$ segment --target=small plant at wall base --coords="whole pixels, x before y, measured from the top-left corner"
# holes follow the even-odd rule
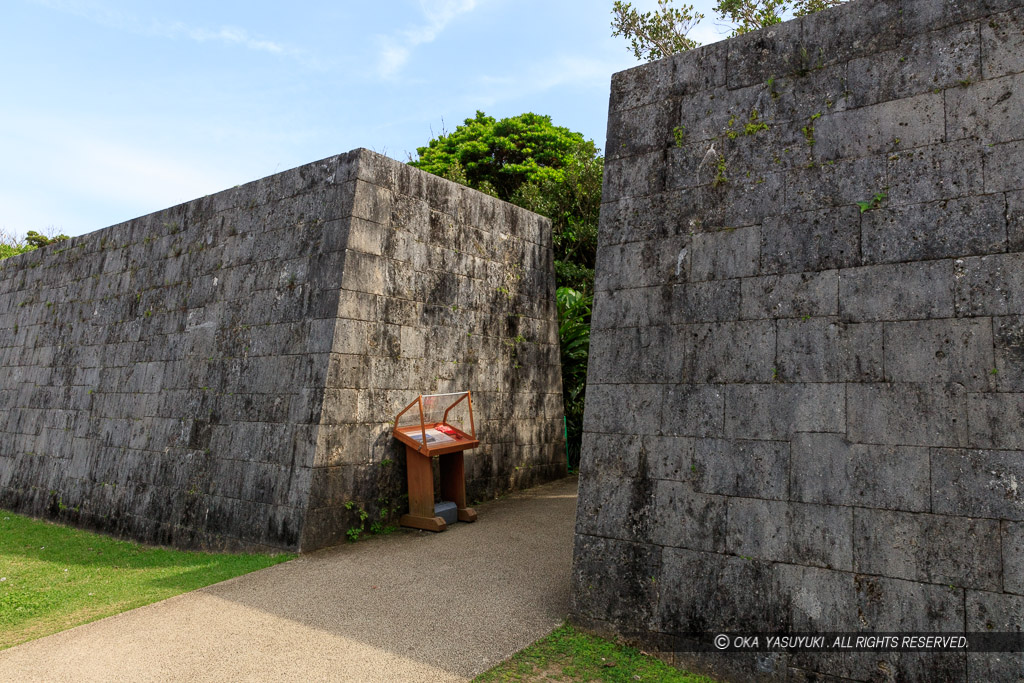
[[[563,386],[563,403],[565,411],[568,467],[573,470],[578,468],[580,457],[590,335],[591,296],[566,287],[559,287],[556,293]]]

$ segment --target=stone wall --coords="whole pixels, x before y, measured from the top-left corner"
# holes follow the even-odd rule
[[[562,475],[565,469],[550,224],[538,216],[365,150],[357,150],[4,261],[0,270],[0,506],[154,543],[207,548],[312,549],[344,539],[347,530],[395,520],[404,507],[404,453],[389,436],[389,419],[419,393],[472,389],[481,446],[467,455],[468,494],[479,499]]]
[[[753,655],[683,652],[717,632],[1018,631],[1024,624],[1024,421],[1024,3],[1019,0],[857,0],[845,5],[613,76],[573,581],[573,619],[586,626],[659,648],[677,664],[740,680],[810,678],[816,671],[854,680],[1009,680],[1024,664],[1020,655],[781,654]]]

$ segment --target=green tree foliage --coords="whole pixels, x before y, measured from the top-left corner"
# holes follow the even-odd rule
[[[671,0],[658,0],[658,12],[641,13],[631,7],[631,3],[616,1],[613,6],[613,36],[623,35],[630,40],[633,51],[638,60],[654,61],[676,53],[692,49],[698,46],[697,42],[687,36],[688,32],[704,18],[703,14],[696,12],[692,5],[683,5],[681,9],[670,8]]]
[[[24,239],[19,239],[15,237],[4,233],[0,233],[0,260],[4,259],[43,247],[56,242],[69,239],[67,235],[62,234],[52,237],[48,237],[35,231],[29,231]]]
[[[686,36],[704,17],[690,5],[683,5],[681,9],[671,8],[672,0],[658,0],[658,11],[641,14],[631,7],[631,3],[616,1],[613,6],[612,15],[613,36],[621,35],[629,39],[636,58],[652,61],[680,52],[698,47],[699,43]],[[848,0],[720,0],[713,8],[719,18],[733,26],[732,36],[742,34],[780,23],[787,12],[792,11],[794,15],[801,16],[841,4]]]
[[[479,113],[449,134],[443,134],[418,150],[419,159],[410,161],[413,166],[482,191],[547,217],[552,220],[564,396],[570,466],[575,467],[579,460],[589,341],[591,307],[604,160],[596,146],[580,134],[552,124],[550,117],[529,113],[501,120]]]
[[[563,401],[565,413],[569,465],[574,468],[578,466],[582,434],[587,368],[589,351],[592,296],[566,287],[559,287],[556,292],[563,386]]]
[[[499,120],[479,112],[450,133],[443,134],[417,150],[419,158],[409,162],[414,166],[513,203],[550,218],[553,224],[557,283],[585,292],[592,291],[604,161],[595,145],[581,134],[552,124],[550,117],[530,113]]]

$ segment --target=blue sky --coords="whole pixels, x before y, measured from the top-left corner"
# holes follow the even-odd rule
[[[450,131],[478,109],[500,118],[528,111],[551,115],[555,123],[583,133],[603,148],[610,74],[637,64],[624,39],[610,37],[611,0],[424,0],[259,2],[168,0],[6,0],[0,30],[0,59],[5,66],[0,101],[0,231],[21,236],[28,230],[81,234],[354,148],[366,147],[402,160],[443,130]],[[721,38],[727,30],[708,20],[691,35],[707,43]],[[634,6],[651,10],[657,0],[639,0]],[[695,3],[709,15],[714,0]]]

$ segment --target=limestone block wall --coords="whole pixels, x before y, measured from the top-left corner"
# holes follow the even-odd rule
[[[404,458],[388,436],[387,420],[419,392],[467,388],[475,392],[481,446],[467,458],[470,496],[480,498],[560,475],[564,468],[551,235],[545,219],[365,150],[356,150],[2,262],[0,270],[0,506],[151,542],[185,547],[311,549],[337,541],[364,521],[391,521],[403,510]]]
[[[954,632],[1019,631],[1024,624],[1024,499],[1018,485],[1024,475],[1024,30],[1024,4],[1019,0],[857,0],[845,5],[613,76],[573,580],[573,620],[645,644],[684,666],[738,679],[806,680],[820,673],[852,680],[1009,680],[1024,664],[1020,655],[774,654],[761,656],[686,652],[718,632]]]

